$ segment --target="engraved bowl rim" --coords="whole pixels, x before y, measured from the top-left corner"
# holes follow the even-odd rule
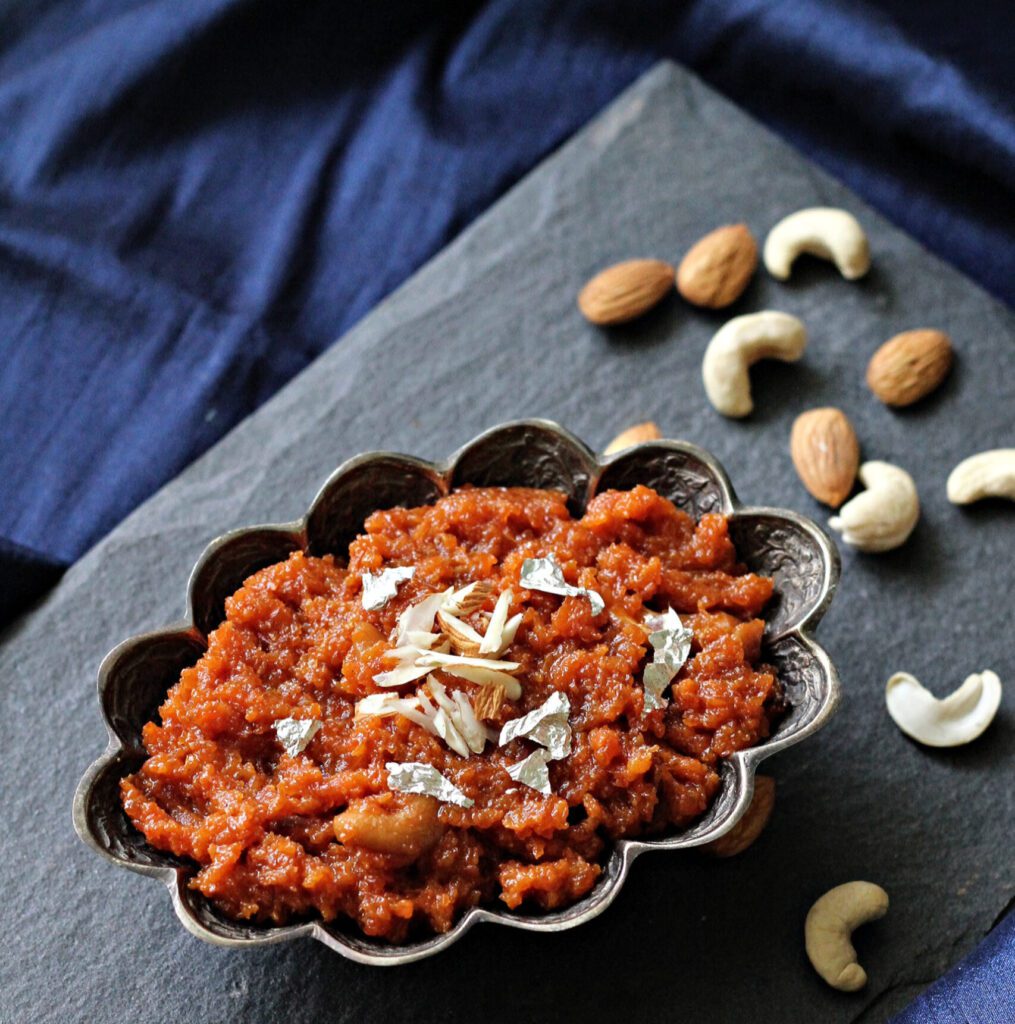
[[[131,636],[115,646],[104,658],[98,670],[97,691],[108,740],[105,750],[84,772],[74,794],[72,815],[75,831],[85,844],[115,865],[162,880],[167,887],[177,916],[189,932],[207,942],[226,947],[261,946],[309,936],[351,960],[368,965],[391,966],[412,962],[435,954],[456,942],[478,922],[497,923],[532,931],[560,931],[573,928],[601,914],[616,898],[636,857],[651,850],[689,849],[719,838],[735,826],[750,805],[756,768],[767,757],[804,740],[825,725],[838,706],[841,691],[837,672],[826,652],[812,635],[831,601],[839,580],[840,562],[837,547],[811,519],[790,509],[741,504],[723,466],[710,452],[688,441],[663,439],[643,442],[605,457],[596,453],[564,427],[550,420],[529,418],[507,421],[480,433],[443,461],[433,462],[391,451],[365,452],[343,461],[320,487],[303,518],[289,522],[246,526],[213,537],[199,556],[188,578],[186,618],[168,626]],[[785,626],[767,642],[794,637],[819,664],[827,688],[808,721],[793,733],[735,753],[726,760],[722,788],[733,778],[739,794],[720,822],[704,834],[689,841],[680,835],[650,839],[620,839],[613,843],[601,880],[587,896],[561,911],[526,916],[484,906],[469,908],[448,932],[403,945],[376,945],[365,939],[334,933],[320,919],[269,927],[245,937],[218,935],[199,921],[186,897],[186,883],[193,872],[192,866],[135,863],[120,857],[99,842],[89,825],[89,812],[97,783],[109,765],[129,751],[106,712],[105,699],[121,657],[158,639],[185,638],[204,645],[207,639],[195,622],[195,590],[202,577],[202,570],[229,541],[261,531],[275,532],[305,550],[309,546],[308,525],[316,510],[339,480],[360,467],[383,461],[409,465],[443,485],[445,494],[459,461],[477,446],[518,429],[547,433],[580,459],[588,474],[585,501],[593,495],[604,472],[642,449],[670,450],[694,457],[706,469],[722,495],[722,511],[734,519],[761,516],[787,524],[810,537],[821,557],[822,579],[815,599],[798,620]]]

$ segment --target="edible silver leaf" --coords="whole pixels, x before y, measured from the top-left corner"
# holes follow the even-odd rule
[[[645,623],[653,630],[648,639],[653,649],[653,662],[646,667],[643,674],[644,705],[647,710],[656,710],[667,705],[662,695],[689,656],[694,632],[683,625],[678,614],[670,607],[665,614],[646,616]]]
[[[666,665],[675,675],[686,661],[689,655],[693,638],[693,630],[683,625],[679,615],[670,607],[663,617],[663,621],[656,625],[649,637],[649,641],[654,651],[654,661]]]
[[[296,719],[292,717],[274,721],[274,727],[278,739],[288,754],[294,757],[304,750],[322,726],[322,721],[314,719]]]
[[[663,699],[662,695],[672,680],[673,676],[665,665],[653,663],[646,666],[643,676],[644,707],[648,710],[655,710],[665,707],[667,702]]]
[[[475,803],[431,765],[425,763],[415,762],[404,763],[388,762],[385,766],[388,773],[388,786],[391,790],[434,797],[443,802],[470,809]]]
[[[598,615],[606,608],[602,598],[596,591],[581,587],[567,584],[562,569],[552,557],[526,559],[523,563],[520,575],[520,585],[525,589],[566,596],[577,596],[586,597],[589,601],[593,615]]]
[[[550,751],[543,749],[537,749],[520,762],[506,768],[507,772],[512,779],[534,789],[547,796],[553,794],[550,785],[547,763],[551,758]]]
[[[367,611],[378,610],[384,607],[390,599],[396,596],[399,583],[411,579],[415,571],[415,567],[393,567],[384,569],[378,575],[368,572],[363,574],[362,581],[362,607]]]
[[[570,708],[570,703],[566,695],[558,691],[554,693],[539,707],[522,717],[509,721],[503,726],[499,739],[499,745],[503,746],[512,740],[519,737],[526,738],[547,748],[550,760],[559,760],[569,755],[571,751],[572,734],[568,719]]]

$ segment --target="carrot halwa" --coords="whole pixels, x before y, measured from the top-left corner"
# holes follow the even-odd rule
[[[595,885],[612,839],[659,833],[692,822],[706,810],[718,786],[718,761],[765,738],[782,707],[774,670],[760,663],[763,609],[773,584],[740,565],[723,515],[707,514],[698,523],[647,487],[599,494],[575,520],[559,493],[519,488],[464,488],[424,507],[376,512],[350,547],[347,566],[300,552],[251,576],[226,602],[226,617],[196,665],[185,670],[142,737],[149,759],[121,784],[125,812],[152,845],[198,863],[192,885],[231,917],[279,922],[311,916],[352,918],[366,934],[397,943],[426,930],[447,931],[466,907],[499,899],[510,907],[558,908],[581,898]],[[380,691],[374,677],[390,670],[400,614],[432,594],[476,581],[493,584],[484,606],[461,617],[481,634],[499,593],[511,589],[510,615],[522,618],[503,658],[519,664],[520,699],[505,699],[486,724],[494,730],[482,753],[463,757],[432,732],[401,714],[355,718],[355,703]],[[529,738],[497,745],[496,734],[505,723],[538,708],[557,691],[570,702],[571,754],[548,764],[550,795],[514,780],[506,772],[535,749]],[[692,650],[656,711],[645,709],[641,674],[653,656],[643,619],[670,607],[693,632]],[[429,764],[474,802],[469,808],[389,789],[388,762]],[[550,557],[561,567],[568,583],[596,591],[607,606],[598,616],[584,595],[562,597],[519,586],[524,559]],[[366,611],[362,601],[363,575],[396,566],[416,568],[381,609]],[[287,717],[323,723],[302,752],[287,754],[273,726]],[[435,668],[431,677],[475,703],[484,686]],[[396,697],[412,697],[427,681],[420,678],[396,689]]]

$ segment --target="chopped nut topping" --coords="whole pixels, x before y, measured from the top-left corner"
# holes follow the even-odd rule
[[[496,735],[483,726],[466,694],[459,691],[451,693],[431,675],[425,685],[414,697],[401,698],[393,694],[371,694],[358,702],[355,709],[355,718],[382,717],[398,714],[421,726],[442,739],[450,748],[463,757],[482,752],[488,739],[495,742]]]
[[[379,693],[369,695],[358,702],[355,707],[355,718],[376,717],[385,717],[399,714],[437,736],[437,730],[432,719],[421,710],[421,702],[418,697],[403,698],[394,693]]]
[[[446,636],[451,646],[462,646],[462,636],[472,645],[477,638],[481,647],[485,638],[447,609],[448,601],[455,605],[455,593],[450,589],[445,592],[431,595],[404,610],[399,617],[396,646],[386,654],[398,662],[393,669],[376,674],[373,681],[380,687],[398,687],[427,675],[432,668],[440,668],[450,674],[487,686],[500,683],[509,699],[519,699],[522,687],[511,676],[522,668],[519,663],[499,660],[499,656],[487,657],[465,654],[449,653],[442,642]],[[491,625],[499,636],[498,649],[502,649],[512,642],[521,620],[520,614],[505,622],[501,622],[510,606],[511,594],[508,590],[506,600],[502,594],[491,618]],[[432,632],[435,617],[445,631],[442,635]]]
[[[450,643],[452,650],[455,654],[471,657],[478,656],[485,638],[466,622],[442,608],[437,615],[437,620]]]
[[[489,720],[495,718],[505,698],[505,688],[499,682],[480,690],[475,699],[473,705],[474,712],[479,720]]]
[[[444,602],[453,592],[450,588],[446,592],[432,594],[413,605],[409,606],[399,615],[396,642],[398,646],[411,642],[418,646],[423,646],[416,637],[410,640],[410,634],[420,634],[437,638],[432,631],[435,617]]]
[[[493,593],[494,588],[492,583],[488,581],[476,581],[457,591],[444,601],[443,608],[452,614],[458,616],[468,615],[480,608]]]
[[[512,591],[508,589],[501,593],[498,598],[479,649],[480,653],[489,654],[496,656],[504,647],[503,638],[508,614],[513,596]]]

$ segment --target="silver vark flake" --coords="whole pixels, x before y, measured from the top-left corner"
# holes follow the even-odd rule
[[[570,703],[566,695],[558,691],[554,693],[539,707],[522,717],[509,721],[503,726],[499,739],[499,745],[503,746],[512,740],[519,737],[526,738],[547,748],[550,760],[558,760],[570,755],[572,736],[568,718],[570,710]]]
[[[443,802],[470,809],[475,803],[431,765],[425,763],[415,762],[404,763],[388,762],[385,766],[388,773],[388,786],[391,790],[434,797]]]
[[[294,757],[304,750],[322,726],[322,721],[314,719],[297,719],[289,717],[274,722],[274,728],[279,741],[289,755]]]
[[[520,586],[526,589],[564,596],[576,596],[588,598],[593,615],[598,615],[606,608],[602,598],[596,591],[582,587],[567,584],[561,568],[552,557],[526,559],[523,563],[520,575]]]
[[[647,710],[654,710],[664,707],[666,703],[662,694],[685,663],[690,653],[693,632],[682,624],[679,615],[670,607],[665,614],[646,617],[646,622],[653,630],[648,639],[653,649],[653,662],[645,668],[643,675],[644,705]]]
[[[362,581],[362,607],[368,611],[381,609],[397,594],[398,586],[401,582],[411,579],[416,569],[412,566],[387,568],[376,574],[368,572],[363,574]]]
[[[506,768],[507,772],[513,780],[534,789],[547,796],[552,794],[550,784],[547,764],[551,757],[550,751],[543,749],[537,749],[520,762]]]

